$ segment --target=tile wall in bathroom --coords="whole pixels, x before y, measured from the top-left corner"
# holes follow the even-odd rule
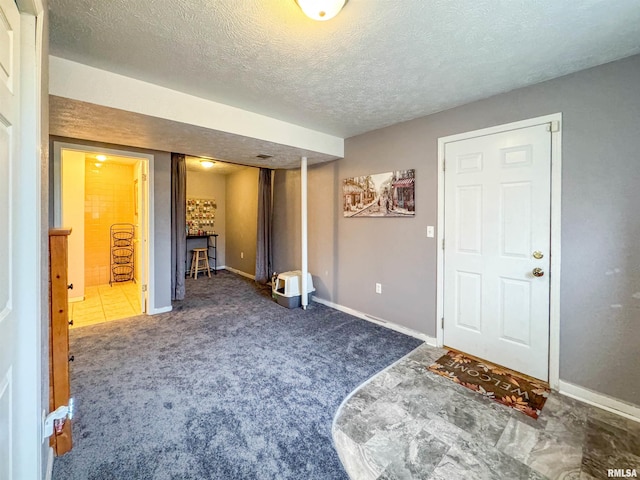
[[[110,279],[110,226],[115,223],[134,223],[134,165],[126,165],[104,162],[98,167],[95,160],[87,160],[85,173],[85,283],[86,287],[108,284]]]

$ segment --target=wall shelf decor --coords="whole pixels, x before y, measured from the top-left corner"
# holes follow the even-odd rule
[[[188,197],[186,201],[186,221],[187,235],[205,235],[214,233],[214,229],[217,204],[215,199],[196,198]]]

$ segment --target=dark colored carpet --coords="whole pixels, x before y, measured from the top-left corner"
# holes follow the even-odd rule
[[[173,312],[152,317],[140,317],[72,330],[70,342],[75,361],[72,365],[72,389],[79,408],[73,430],[75,446],[72,452],[54,460],[54,480],[85,479],[309,479],[330,480],[347,478],[332,444],[331,423],[339,404],[355,387],[419,345],[420,341],[314,303],[307,311],[286,309],[271,301],[268,291],[258,289],[253,282],[223,271],[217,277],[187,281],[188,298],[175,304]]]

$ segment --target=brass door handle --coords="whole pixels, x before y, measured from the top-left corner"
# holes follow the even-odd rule
[[[541,277],[544,275],[544,271],[540,268],[537,267],[532,270],[532,274],[536,277]]]

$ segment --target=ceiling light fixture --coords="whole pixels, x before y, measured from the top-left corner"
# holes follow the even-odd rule
[[[100,154],[102,155],[97,155],[96,158],[98,161],[102,162],[107,160],[107,156]]]
[[[210,160],[201,160],[200,163],[204,168],[210,168],[216,163]]]
[[[313,20],[322,21],[329,20],[337,15],[342,9],[348,0],[296,0],[297,4],[306,15]]]

